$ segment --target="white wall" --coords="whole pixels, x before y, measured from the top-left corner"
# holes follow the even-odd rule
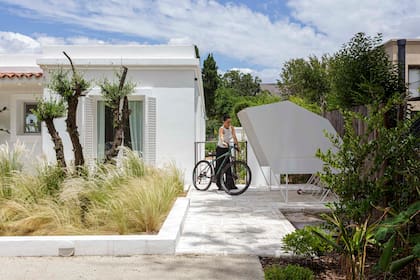
[[[0,128],[8,129],[11,133],[0,132],[0,145],[7,142],[12,146],[15,142],[19,141],[24,143],[27,149],[31,151],[31,156],[37,157],[42,155],[41,134],[24,134],[24,103],[35,103],[37,98],[42,97],[42,79],[7,79],[9,78],[0,80],[0,109],[6,106],[7,110],[0,113]]]
[[[194,142],[203,139],[205,135],[205,123],[202,105],[196,108],[196,90],[194,78],[196,73],[191,69],[157,69],[129,68],[127,78],[138,85],[132,99],[140,98],[144,101],[148,96],[156,98],[157,108],[156,162],[160,166],[174,162],[185,174],[185,182],[189,184],[194,162]],[[97,81],[102,80],[105,76],[109,79],[114,79],[114,73],[119,68],[109,67],[110,68],[91,69],[85,68],[80,70],[88,80]],[[64,143],[66,160],[73,160],[73,155],[71,142],[67,133],[64,119],[55,120],[56,127]],[[54,161],[55,155],[52,142],[46,128],[43,131],[43,148],[49,160]],[[82,139],[86,134],[82,111],[83,103],[81,99],[79,105],[78,124],[79,130]],[[94,87],[88,95],[95,96],[95,101],[101,100],[99,87]],[[44,96],[49,96],[49,91],[44,89]],[[96,124],[93,134],[96,139]],[[143,104],[147,107],[147,101]],[[92,115],[96,116],[96,110]]]
[[[0,128],[10,130],[10,114],[11,116],[10,107],[10,94],[1,90],[0,91],[0,109],[2,109],[5,105],[8,109],[7,110],[0,113]],[[5,132],[1,131],[0,132],[0,144],[2,144],[10,141],[10,135]]]
[[[173,162],[184,172],[186,179],[189,179],[193,168],[194,162],[195,123],[194,104],[194,88],[154,88],[153,93],[157,100],[157,163],[160,165]]]

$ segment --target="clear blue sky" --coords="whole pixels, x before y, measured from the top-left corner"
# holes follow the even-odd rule
[[[272,82],[277,79],[283,63],[289,59],[334,52],[356,32],[362,31],[372,35],[382,31],[385,38],[405,37],[418,38],[420,33],[417,27],[420,20],[420,1],[401,0],[396,6],[394,0],[365,0],[342,1],[316,0],[270,0],[266,1],[238,0],[231,1],[221,0],[158,0],[154,1],[144,0],[131,1],[95,0],[88,1],[78,0],[0,0],[0,53],[37,52],[46,44],[94,44],[101,43],[124,44],[195,44],[199,46],[203,58],[210,52],[214,53],[220,70],[238,69],[258,75],[266,82]]]

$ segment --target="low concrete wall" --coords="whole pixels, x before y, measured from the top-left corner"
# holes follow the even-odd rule
[[[175,250],[181,234],[184,222],[190,202],[188,198],[178,198],[174,204],[168,216],[157,235],[110,235],[68,236],[30,236],[0,237],[0,256],[84,256],[88,255],[93,256],[106,256],[153,254],[175,254]]]

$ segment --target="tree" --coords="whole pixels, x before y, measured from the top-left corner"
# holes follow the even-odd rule
[[[226,88],[230,88],[235,90],[236,94],[242,96],[254,96],[258,94],[261,90],[260,83],[261,85],[261,79],[257,76],[253,77],[250,73],[243,73],[237,70],[232,70],[225,73],[222,78],[222,86]]]
[[[403,104],[404,100],[397,94],[385,104],[376,102],[369,106],[369,116],[363,116],[350,110],[344,111],[345,125],[345,133],[342,138],[330,135],[330,139],[336,148],[336,152],[329,151],[324,153],[318,150],[318,155],[324,162],[324,172],[321,177],[333,191],[340,197],[340,202],[336,205],[339,210],[343,211],[348,219],[361,222],[374,210],[372,206],[391,207],[397,211],[403,210],[410,204],[418,200],[420,180],[418,174],[420,167],[420,155],[416,150],[420,139],[414,136],[411,130],[412,124],[417,120],[406,118],[398,123],[395,127],[389,128],[383,120],[389,110]],[[352,123],[356,120],[362,120],[367,130],[360,136]]]
[[[214,116],[214,103],[216,91],[219,86],[220,78],[218,74],[218,68],[215,60],[213,54],[209,54],[203,64],[203,71],[202,75],[206,109],[207,116],[211,117]]]
[[[114,136],[114,140],[112,146],[106,153],[106,161],[112,160],[118,153],[118,149],[122,144],[125,136],[126,137],[130,112],[128,105],[128,96],[134,92],[135,84],[129,82],[125,83],[128,70],[127,67],[123,66],[122,71],[117,73],[118,82],[115,81],[111,82],[106,79],[99,84],[102,93],[105,100],[105,104],[110,107],[113,113]]]
[[[329,68],[331,80],[331,93],[328,98],[331,107],[349,108],[359,105],[370,104],[376,101],[384,103],[396,93],[404,94],[406,91],[403,81],[400,79],[398,65],[393,65],[385,51],[382,41],[381,33],[374,37],[370,37],[363,33],[358,33],[332,57]]]
[[[296,96],[304,99],[311,103],[315,103],[319,105],[323,104],[325,95],[330,92],[330,81],[328,73],[328,66],[329,60],[328,56],[325,55],[318,59],[316,56],[311,56],[306,60],[301,58],[288,60],[284,65],[280,74],[280,80],[278,81],[278,85],[282,93],[288,96]]]
[[[62,98],[67,106],[66,130],[69,134],[72,143],[74,155],[74,162],[75,166],[80,166],[84,165],[84,159],[82,146],[80,142],[77,124],[77,110],[79,99],[88,89],[90,85],[76,70],[70,57],[64,52],[63,52],[70,62],[71,68],[71,78],[69,71],[65,71],[61,69],[53,73],[50,82],[48,86],[50,90]]]
[[[64,153],[64,149],[62,140],[58,132],[55,127],[54,123],[54,119],[64,117],[66,112],[65,106],[62,100],[51,99],[50,100],[42,99],[38,100],[36,109],[32,111],[36,116],[39,121],[44,121],[47,127],[49,133],[54,144],[54,148],[56,156],[57,164],[61,167],[66,167],[66,163]]]

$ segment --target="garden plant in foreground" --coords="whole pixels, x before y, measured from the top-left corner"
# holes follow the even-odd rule
[[[60,166],[41,162],[30,171],[23,169],[22,158],[27,151],[21,146],[15,145],[12,151],[8,145],[0,145],[0,235],[68,235],[91,234],[123,234],[156,233],[165,219],[177,197],[183,193],[183,187],[182,174],[173,166],[162,169],[147,166],[136,153],[124,148],[123,155],[118,165],[104,164],[98,164],[88,167],[81,173],[69,167],[65,170]]]

